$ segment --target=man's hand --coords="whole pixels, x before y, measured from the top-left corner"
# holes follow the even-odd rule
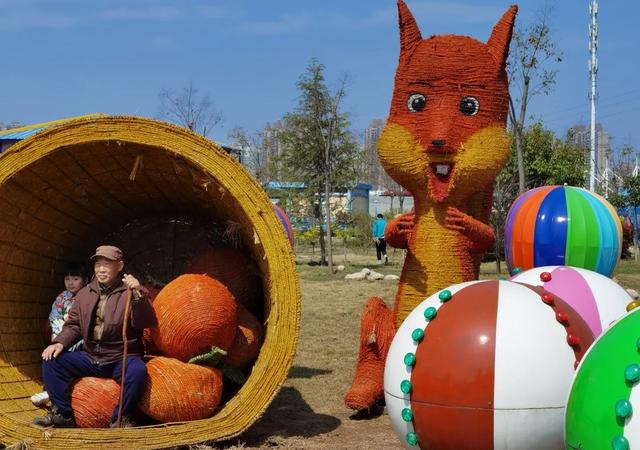
[[[139,291],[141,285],[139,281],[136,278],[129,274],[124,274],[124,276],[122,280],[126,287],[131,290],[134,291]]]
[[[64,348],[62,344],[60,343],[55,343],[46,347],[42,353],[42,359],[45,360],[49,360],[53,358],[55,358],[62,352]]]

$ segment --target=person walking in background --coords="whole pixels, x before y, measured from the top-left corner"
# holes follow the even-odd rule
[[[384,263],[387,264],[388,262],[388,258],[386,252],[386,242],[384,236],[384,230],[386,226],[387,222],[384,218],[382,214],[377,214],[377,218],[374,222],[372,231],[374,242],[375,242],[377,259],[380,263],[383,257],[384,259]]]

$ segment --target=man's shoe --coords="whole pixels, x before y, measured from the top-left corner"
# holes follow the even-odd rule
[[[131,428],[136,427],[136,423],[135,422],[131,417],[123,415],[121,418],[120,424],[120,428]],[[115,421],[110,424],[110,428],[117,428],[117,424]]]
[[[33,420],[33,424],[42,427],[70,428],[75,428],[76,426],[73,416],[68,417],[64,417],[62,414],[58,413],[55,407],[50,411],[46,415],[42,417],[38,417]]]
[[[385,265],[388,264],[388,256],[386,255],[384,255]]]

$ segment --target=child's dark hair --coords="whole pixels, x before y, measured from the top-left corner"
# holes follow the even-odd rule
[[[82,263],[78,262],[70,262],[65,265],[65,269],[64,276],[77,276],[81,277],[85,279],[88,278],[88,274],[86,266]]]

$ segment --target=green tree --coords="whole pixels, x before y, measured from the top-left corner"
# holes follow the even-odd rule
[[[544,128],[543,122],[537,122],[523,131],[522,142],[523,158],[527,183],[524,188],[528,189],[548,185],[562,185],[583,186],[588,168],[584,149],[572,145],[568,139],[558,139],[552,131]],[[497,178],[494,190],[494,199],[491,218],[491,222],[496,231],[496,246],[495,250],[498,271],[500,267],[499,259],[504,257],[504,227],[509,208],[519,193],[519,180],[517,158],[515,150],[516,142],[512,138],[512,150],[511,155],[505,167]]]
[[[511,89],[509,111],[509,116],[514,136],[519,193],[523,193],[526,189],[527,182],[526,161],[523,142],[527,109],[530,99],[540,94],[548,95],[555,83],[557,70],[550,68],[551,64],[561,62],[561,56],[552,38],[549,23],[552,12],[549,7],[545,7],[538,15],[535,22],[524,29],[518,25],[514,31],[508,63],[508,73]]]
[[[356,162],[359,156],[359,150],[355,137],[349,130],[350,122],[348,113],[341,111],[342,103],[346,94],[346,78],[343,78],[334,93],[325,85],[324,66],[314,58],[296,84],[300,93],[296,110],[283,116],[284,128],[278,135],[278,139],[282,142],[284,149],[279,159],[285,179],[305,182],[307,200],[312,207],[319,229],[319,239],[321,251],[321,263],[329,266],[332,271],[331,238],[330,232],[325,243],[325,229],[331,229],[330,192],[344,192],[353,185],[356,179]]]

